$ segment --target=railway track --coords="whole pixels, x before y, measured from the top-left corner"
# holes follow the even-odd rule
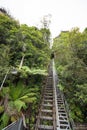
[[[38,114],[36,123],[35,128],[35,130],[72,130],[70,124],[68,115],[66,109],[64,100],[62,94],[61,96],[61,92],[57,89],[56,85],[57,85],[56,83],[57,77],[55,72],[54,61],[50,64],[48,75],[46,84],[44,88],[43,93],[41,105],[39,110],[39,114]]]

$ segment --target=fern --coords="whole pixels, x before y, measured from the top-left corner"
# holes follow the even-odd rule
[[[25,98],[22,100],[26,103],[33,103],[37,101],[37,98],[36,97],[33,97],[29,98]]]
[[[20,87],[16,87],[12,86],[10,88],[10,96],[12,100],[15,100],[19,98],[22,92],[22,89],[20,85]]]
[[[29,74],[30,75],[42,75],[46,76],[48,73],[47,74],[46,70],[43,70],[35,68],[31,68],[31,69],[27,66],[22,66],[22,68],[18,70],[20,74],[20,77],[25,78],[27,78]]]
[[[20,100],[16,100],[15,102],[14,100],[14,104],[16,108],[18,111],[18,113],[21,109],[22,108],[26,109],[27,107],[25,103],[26,102],[24,102]]]
[[[7,113],[4,113],[1,118],[1,126],[0,127],[3,128],[7,125],[9,121],[9,117]]]
[[[46,76],[47,74],[46,70],[44,70],[32,68],[32,74],[36,75],[40,74],[38,75],[42,75]]]
[[[27,96],[30,97],[36,96],[36,93],[28,93]]]

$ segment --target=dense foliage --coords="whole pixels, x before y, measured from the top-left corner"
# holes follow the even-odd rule
[[[53,48],[55,55],[56,66],[57,68],[59,79],[59,87],[64,93],[68,102],[71,112],[71,116],[74,120],[76,122],[87,122],[87,29],[83,30],[85,31],[81,33],[78,28],[75,28],[70,31],[63,31],[59,36],[54,39],[54,44]]]
[[[47,29],[43,28],[39,29],[36,27],[30,27],[24,24],[22,25],[8,14],[4,9],[0,9],[0,84],[2,84],[2,82],[6,73],[8,72],[7,78],[1,90],[0,91],[0,128],[1,129],[6,126],[10,123],[16,120],[24,114],[28,123],[29,127],[32,129],[35,119],[35,114],[37,111],[38,104],[40,99],[40,95],[42,87],[42,82],[45,78],[47,74],[47,67],[50,59],[49,44],[50,33],[49,29]],[[44,37],[44,33],[45,35],[47,37]]]
[[[35,116],[37,112],[39,104],[42,88],[42,81],[45,80],[47,73],[47,68],[50,58],[50,53],[51,53],[49,48],[50,40],[50,33],[49,29],[43,28],[39,29],[36,27],[30,27],[26,24],[20,25],[21,24],[17,21],[3,9],[0,9],[0,84],[2,84],[2,82],[6,73],[8,72],[7,78],[3,86],[0,90],[0,129],[4,128],[6,126],[12,122],[16,120],[23,115],[27,116],[26,117],[26,125],[27,123],[30,130],[35,129],[33,128],[35,121]],[[59,82],[58,86],[64,93],[68,102],[71,112],[71,116],[74,120],[76,122],[87,122],[87,29],[86,29],[81,33],[78,28],[75,28],[70,31],[62,32],[59,36],[54,39],[54,43],[52,51],[54,52],[55,56],[56,67],[58,72]]]

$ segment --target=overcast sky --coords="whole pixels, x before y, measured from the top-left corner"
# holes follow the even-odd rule
[[[78,27],[82,30],[81,31],[85,29],[86,26],[87,28],[87,0],[0,0],[0,7],[4,7],[8,10],[9,10],[11,14],[15,19],[19,20],[20,23],[26,24],[30,26],[40,26],[40,22],[43,16],[46,15],[50,14],[53,16],[49,19],[51,19],[50,29],[52,34],[52,37],[58,36],[60,32],[61,31],[65,30],[69,30],[74,27]]]

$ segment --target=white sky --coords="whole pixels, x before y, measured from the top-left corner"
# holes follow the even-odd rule
[[[26,24],[30,26],[39,26],[40,24],[40,22],[43,16],[46,15],[50,14],[52,15],[51,20],[50,28],[52,35],[52,37],[58,36],[60,32],[61,31],[65,30],[69,30],[73,27],[78,27],[82,30],[81,31],[85,29],[86,26],[87,28],[87,0],[0,0],[0,7],[4,7],[8,10],[9,10],[12,16],[18,20],[19,20],[20,23],[22,23]]]

